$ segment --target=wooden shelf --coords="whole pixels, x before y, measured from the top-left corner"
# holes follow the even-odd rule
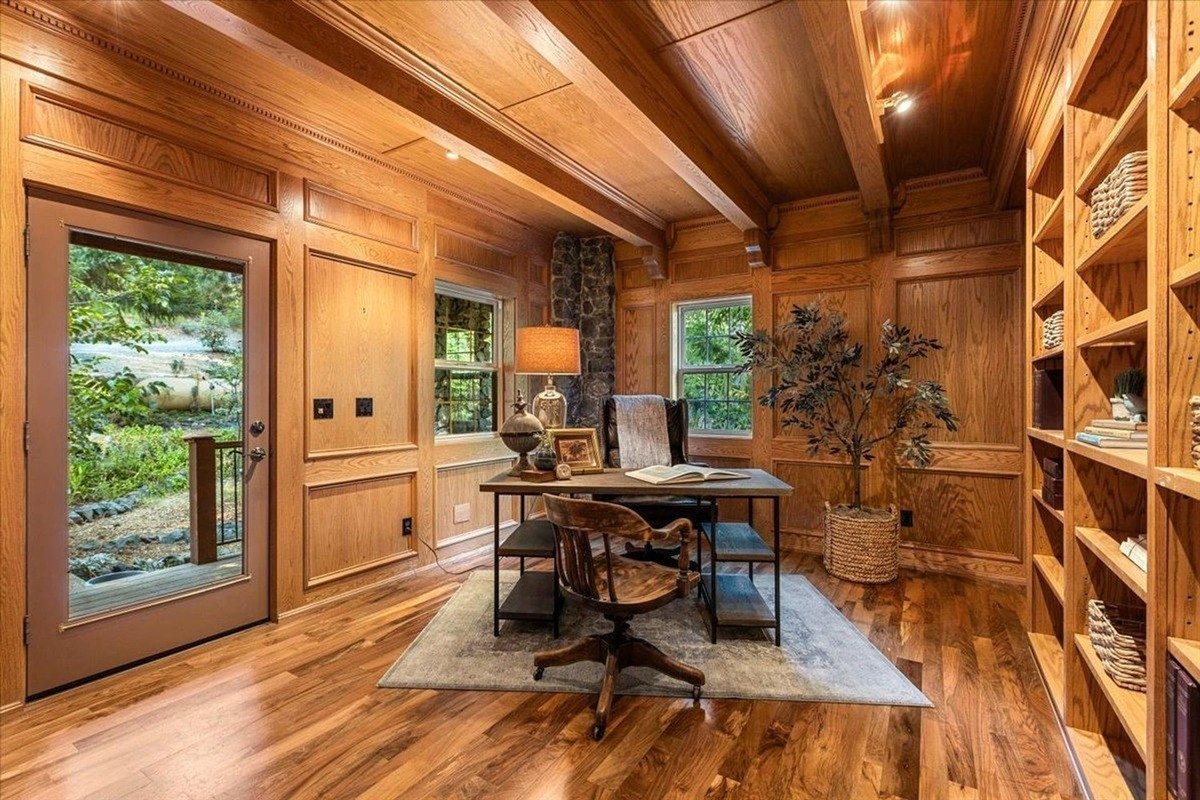
[[[1200,642],[1176,637],[1169,637],[1167,641],[1168,652],[1186,669],[1193,678],[1200,681]]]
[[[1179,289],[1192,284],[1200,280],[1200,257],[1196,257],[1175,268],[1170,274],[1170,287],[1173,289]]]
[[[1076,188],[1076,194],[1082,197],[1093,188],[1106,176],[1107,172],[1101,174],[1106,168],[1110,171],[1124,154],[1117,155],[1117,150],[1140,125],[1145,128],[1147,107],[1148,85],[1144,82],[1093,157],[1081,173]]]
[[[1050,157],[1057,149],[1061,150],[1064,116],[1060,105],[1057,112],[1054,127],[1043,146],[1034,154],[1026,185],[1028,189],[1034,188],[1041,177],[1044,169],[1052,165]],[[1061,155],[1056,165],[1059,171],[1062,171]]]
[[[1096,462],[1141,478],[1146,479],[1148,474],[1147,459],[1147,449],[1107,449],[1094,446],[1072,439],[1066,442],[1066,448],[1070,452],[1084,456]]]
[[[1067,735],[1076,756],[1076,761],[1088,785],[1087,789],[1091,797],[1106,800],[1135,800],[1135,796],[1128,786],[1105,739],[1098,734],[1076,728],[1067,727]]]
[[[1102,264],[1115,264],[1145,260],[1147,255],[1147,215],[1148,199],[1144,195],[1105,233],[1079,261],[1076,270],[1082,272]]]
[[[1064,193],[1060,192],[1053,202],[1049,210],[1038,226],[1033,236],[1033,244],[1040,244],[1046,241],[1064,238]]]
[[[1122,319],[1116,321],[1100,329],[1079,337],[1076,344],[1078,349],[1102,346],[1110,347],[1135,345],[1145,343],[1147,336],[1148,310],[1143,309]]]
[[[1062,645],[1054,635],[1029,632],[1028,637],[1031,650],[1057,714],[1062,717],[1065,708],[1064,671],[1064,659]]]
[[[1147,573],[1143,571],[1120,551],[1118,542],[1113,536],[1101,529],[1088,527],[1076,527],[1075,532],[1076,538],[1095,555],[1128,587],[1144,602],[1147,598]]]
[[[1040,493],[1034,489],[1031,494],[1033,500],[1061,522],[1065,522],[1065,515],[1064,510],[1056,509],[1044,500]]]
[[[1031,437],[1052,445],[1063,447],[1065,440],[1063,430],[1058,430],[1042,429],[1034,427],[1030,427],[1026,429],[1027,435]]]
[[[1064,350],[1063,346],[1061,345],[1053,349],[1044,351],[1032,358],[1033,363],[1049,360],[1063,356]]]
[[[1036,309],[1049,306],[1062,306],[1063,302],[1064,284],[1064,280],[1060,277],[1056,282],[1049,287],[1033,300],[1032,307]]]
[[[1034,564],[1045,580],[1047,584],[1051,589],[1061,605],[1065,602],[1065,574],[1062,564],[1053,555],[1039,554],[1032,557]]]
[[[1171,88],[1170,97],[1170,106],[1172,110],[1179,111],[1188,105],[1200,95],[1200,58],[1196,58],[1186,72],[1182,75]]]
[[[1157,485],[1196,500],[1200,500],[1200,470],[1190,468],[1154,467],[1154,480]]]
[[[1088,637],[1083,634],[1076,634],[1075,639],[1077,648],[1087,666],[1106,697],[1134,746],[1144,761],[1146,757],[1147,717],[1147,694],[1119,687],[1107,674]]]

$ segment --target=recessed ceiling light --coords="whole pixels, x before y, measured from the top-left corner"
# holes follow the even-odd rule
[[[457,152],[449,150],[445,151],[445,157],[450,160],[458,160],[460,156]]]
[[[897,91],[883,101],[883,106],[885,110],[890,109],[897,113],[903,114],[911,110],[915,103],[913,99],[908,93],[901,91]]]

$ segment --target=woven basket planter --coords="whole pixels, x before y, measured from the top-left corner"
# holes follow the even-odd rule
[[[849,509],[845,506],[834,507],[825,502],[825,531],[824,564],[827,571],[833,576],[854,582],[875,584],[891,582],[897,578],[899,563],[899,515],[895,506],[888,506],[885,515],[861,515],[846,513]]]
[[[1093,599],[1087,603],[1087,617],[1089,638],[1107,674],[1121,687],[1140,692],[1146,692],[1146,628],[1144,612],[1138,608],[1109,603]]]

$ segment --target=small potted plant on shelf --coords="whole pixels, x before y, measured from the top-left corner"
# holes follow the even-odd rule
[[[927,467],[933,458],[929,432],[940,426],[954,432],[958,425],[942,385],[930,380],[914,381],[910,376],[912,364],[942,347],[937,339],[922,336],[889,321],[882,323],[880,359],[872,365],[864,364],[864,344],[851,341],[844,314],[823,310],[819,302],[793,307],[790,318],[775,338],[762,331],[733,335],[746,361],[744,369],[770,372],[774,384],[758,401],[781,412],[783,427],[806,431],[808,451],[847,457],[853,470],[853,503],[832,505],[826,500],[824,564],[835,577],[867,583],[883,583],[896,579],[899,562],[899,516],[894,504],[885,509],[864,506],[862,495],[863,468],[875,459],[875,448],[895,439],[901,455],[917,467]]]
[[[1126,419],[1138,422],[1147,422],[1147,405],[1145,397],[1146,379],[1144,371],[1132,367],[1119,373],[1114,380],[1114,392],[1110,400],[1112,407],[1113,419]]]

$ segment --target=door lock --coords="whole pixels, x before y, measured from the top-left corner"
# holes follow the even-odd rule
[[[266,457],[267,453],[265,449],[261,447],[254,447],[248,454],[250,459],[255,462],[258,462],[262,460]]]
[[[249,428],[250,433],[255,436],[261,435],[265,429],[264,422],[257,420],[252,422]]]

